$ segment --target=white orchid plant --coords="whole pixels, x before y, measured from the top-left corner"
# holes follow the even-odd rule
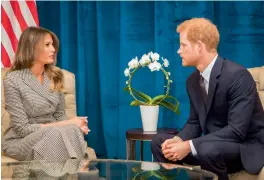
[[[165,58],[161,57],[161,62],[160,59],[160,55],[157,53],[149,52],[148,54],[144,54],[141,58],[142,59],[138,60],[138,57],[133,58],[128,64],[128,68],[125,69],[124,74],[128,79],[126,82],[127,86],[123,90],[128,91],[133,98],[134,100],[129,104],[132,106],[137,106],[141,105],[150,106],[154,106],[159,105],[169,109],[178,114],[180,113],[179,110],[179,101],[174,97],[170,95],[169,96],[170,87],[170,83],[171,85],[172,81],[170,78],[170,72],[167,72],[166,69],[169,65],[169,61]],[[131,84],[132,78],[135,73],[138,69],[143,68],[143,67],[147,67],[149,68],[151,72],[157,71],[161,71],[165,75],[167,82],[168,83],[164,86],[166,89],[166,93],[153,97],[153,98],[146,94],[138,91],[133,88],[132,88]],[[168,101],[168,100],[172,100],[173,102]]]

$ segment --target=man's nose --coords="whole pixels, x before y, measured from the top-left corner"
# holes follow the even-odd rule
[[[180,48],[179,48],[177,52],[179,54],[183,53],[182,52]]]

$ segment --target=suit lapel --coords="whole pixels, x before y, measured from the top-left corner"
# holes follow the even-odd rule
[[[208,94],[206,102],[206,109],[207,113],[209,112],[212,102],[215,92],[218,82],[218,78],[221,74],[221,72],[223,64],[223,60],[222,58],[218,56],[218,57],[212,69],[210,76],[209,85]]]
[[[192,84],[194,85],[192,89],[195,95],[196,102],[198,103],[198,114],[201,125],[202,128],[204,132],[206,131],[205,126],[206,112],[206,108],[205,103],[203,99],[201,94],[202,94],[201,88],[199,83],[200,77],[200,73],[197,69],[197,72],[194,77],[193,82]]]
[[[210,109],[215,92],[218,82],[218,78],[221,74],[221,72],[223,64],[223,60],[219,55],[214,65],[210,75],[208,95],[205,103],[202,97],[202,95],[201,88],[199,83],[200,73],[197,69],[197,71],[193,79],[192,85],[192,89],[194,95],[195,93],[195,100],[197,103],[199,107],[198,108],[199,111],[198,114],[201,126],[201,127],[205,133],[207,132],[206,125],[205,127],[207,115]]]
[[[49,78],[48,78],[46,73],[44,73],[44,82],[42,85],[32,73],[29,69],[24,69],[23,71],[22,69],[21,77],[24,83],[37,93],[51,102],[51,103],[56,104],[58,100],[57,99],[56,93],[53,93],[50,89],[50,82]]]

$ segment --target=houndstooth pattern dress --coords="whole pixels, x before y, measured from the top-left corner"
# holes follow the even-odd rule
[[[49,127],[41,128],[39,124],[49,123],[68,119],[65,114],[64,103],[64,93],[50,91],[50,80],[44,72],[44,82],[42,85],[28,68],[11,72],[7,74],[4,80],[4,89],[6,104],[6,109],[10,115],[11,121],[10,127],[6,131],[2,143],[2,149],[6,154],[8,156],[18,160],[46,160],[59,161],[74,158],[79,159],[85,157],[87,146],[86,140],[85,142],[82,131],[75,125],[71,125],[56,127]]]
[[[81,168],[86,167],[87,171],[89,169],[88,168],[85,164],[87,163],[86,160],[71,159],[67,159],[69,160],[57,162],[37,161],[24,162],[17,165],[13,165],[12,172],[13,170],[12,179],[26,180],[30,179],[43,180],[65,180],[78,179],[78,172],[79,174]],[[92,173],[86,172],[90,176],[96,173]]]

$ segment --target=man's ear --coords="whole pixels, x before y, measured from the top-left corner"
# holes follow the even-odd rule
[[[199,52],[201,52],[203,48],[203,44],[202,41],[198,40],[196,43],[197,48]]]

